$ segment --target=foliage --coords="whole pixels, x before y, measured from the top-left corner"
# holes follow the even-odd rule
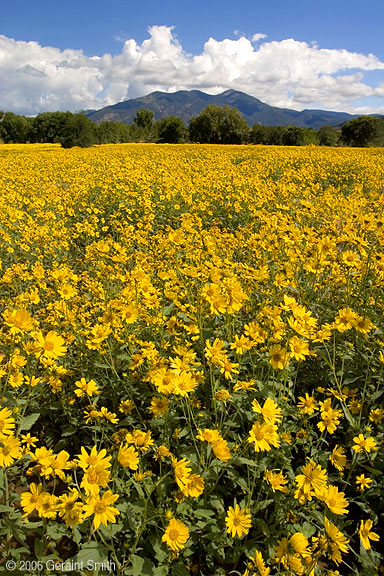
[[[158,141],[162,143],[174,143],[174,144],[182,142],[186,140],[188,131],[180,117],[171,116],[160,120],[156,123],[156,127],[158,135]]]
[[[208,105],[199,115],[191,119],[189,127],[190,137],[192,141],[203,143],[220,144],[240,144],[245,142],[248,138],[248,134],[249,130],[247,122],[242,117],[238,110],[229,106],[220,107],[215,105]]]
[[[318,132],[311,128],[302,128],[294,126],[264,126],[259,124],[255,124],[250,131],[250,141],[255,144],[280,145],[297,146],[315,144],[319,144]]]
[[[153,111],[146,109],[141,109],[139,110],[138,110],[134,119],[134,123],[138,126],[146,130],[148,130],[152,127],[154,115]]]
[[[383,150],[305,147],[276,147],[132,144],[65,150],[54,144],[0,146],[0,232],[1,254],[0,287],[0,493],[1,571],[5,572],[5,560],[18,563],[21,573],[53,574],[49,562],[74,563],[65,571],[75,576],[107,573],[161,576],[239,574],[249,576],[375,576],[383,566],[384,493],[383,476],[384,273]]]
[[[345,123],[342,127],[341,132],[341,136],[344,143],[350,146],[360,147],[379,146],[384,146],[384,120],[377,117],[361,116]]]
[[[69,113],[63,126],[61,134],[58,140],[63,148],[70,148],[75,146],[84,147],[89,147],[96,143],[96,137],[95,124],[83,114],[71,114]]]
[[[38,114],[32,121],[30,133],[30,139],[32,142],[47,143],[58,143],[63,136],[65,127],[71,115],[69,112],[45,112],[47,113]]]
[[[31,125],[31,119],[9,112],[0,112],[0,139],[5,143],[16,143],[27,142],[29,138]]]
[[[338,144],[340,136],[340,130],[337,129],[331,126],[322,126],[318,131],[319,144],[322,146],[335,146]]]

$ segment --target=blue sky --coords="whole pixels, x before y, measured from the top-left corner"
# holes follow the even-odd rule
[[[2,3],[0,26],[0,73],[5,82],[0,91],[0,108],[30,114],[50,109],[65,109],[96,108],[158,89],[169,91],[198,88],[211,93],[217,93],[228,88],[240,89],[273,105],[295,108],[322,108],[360,112],[384,111],[384,36],[382,30],[384,7],[382,0],[316,1],[309,0],[285,1],[281,0],[224,2],[195,0],[189,3],[174,0],[137,2],[126,0],[68,0],[64,3],[44,0],[8,0]]]

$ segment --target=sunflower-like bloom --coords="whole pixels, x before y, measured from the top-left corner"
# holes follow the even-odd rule
[[[299,397],[298,408],[299,408],[301,413],[307,415],[311,415],[318,409],[316,399],[308,394],[309,393],[305,393],[305,397]]]
[[[355,443],[352,448],[356,453],[360,453],[364,451],[368,453],[372,451],[376,451],[377,449],[376,441],[371,437],[365,438],[363,434],[359,434],[359,435],[353,438],[353,440]]]
[[[32,331],[34,327],[34,322],[32,317],[28,310],[24,309],[15,309],[11,310],[7,309],[3,312],[4,322],[6,326],[10,327],[10,333],[13,334]]]
[[[19,439],[12,435],[7,436],[3,436],[0,440],[0,466],[10,466],[15,460],[19,459],[22,455],[22,449],[21,444]]]
[[[119,494],[114,494],[108,489],[102,496],[96,495],[91,496],[83,507],[84,513],[84,519],[94,514],[94,527],[97,531],[101,523],[106,526],[110,523],[116,523],[116,516],[121,513],[115,508],[111,506],[118,498]]]
[[[270,363],[274,369],[278,369],[282,370],[286,367],[288,363],[290,358],[290,353],[286,349],[277,344],[269,348],[270,359]]]
[[[180,550],[184,548],[187,541],[189,537],[189,530],[187,526],[182,522],[174,518],[173,517],[170,521],[162,538],[162,542],[165,542],[176,554]]]
[[[175,373],[178,375],[174,381],[174,387],[173,394],[178,395],[185,397],[191,392],[193,392],[198,385],[198,381],[189,371],[183,370],[179,373]]]
[[[86,494],[95,496],[99,494],[100,487],[106,487],[110,479],[110,471],[105,468],[104,466],[99,464],[100,465],[92,466],[88,467],[84,474],[83,478],[80,485],[84,489]]]
[[[187,478],[186,482],[181,490],[185,496],[194,497],[194,498],[198,497],[203,493],[205,484],[203,478],[198,474],[192,474]]]
[[[339,410],[330,408],[327,410],[323,410],[321,413],[321,421],[316,425],[322,433],[326,430],[329,434],[333,434],[337,428],[340,423],[340,419],[342,416],[342,412]]]
[[[292,536],[289,539],[285,537],[281,539],[275,549],[275,562],[282,564],[284,568],[288,569],[295,574],[299,575],[304,574],[304,568],[302,562],[305,558],[309,556],[308,549],[309,543],[306,537],[301,532],[297,532]]]
[[[262,415],[265,422],[273,424],[277,421],[278,423],[282,418],[281,413],[281,409],[277,405],[271,398],[267,398],[263,404],[262,408],[257,400],[252,401],[252,405],[253,411]]]
[[[288,483],[288,479],[283,474],[281,470],[274,471],[266,469],[264,475],[264,479],[272,488],[273,492],[278,491],[285,493],[289,493],[289,489],[284,485]]]
[[[296,476],[296,481],[300,490],[305,494],[309,494],[310,492],[314,492],[317,496],[322,494],[326,486],[327,482],[327,475],[326,470],[323,470],[320,465],[315,463],[315,462],[311,460],[307,465],[303,467],[302,474]]]
[[[246,571],[244,572],[243,576],[250,576],[255,574],[254,570],[257,569],[257,576],[269,576],[270,572],[270,568],[266,567],[264,560],[260,551],[256,550],[254,557],[250,557],[248,567]]]
[[[138,453],[133,446],[128,446],[126,443],[125,445],[121,445],[118,454],[118,460],[121,465],[125,468],[129,468],[132,470],[138,470],[139,457]]]
[[[216,458],[219,460],[223,461],[227,461],[231,459],[231,453],[226,440],[222,438],[219,438],[221,439],[212,442],[212,449]]]
[[[152,413],[155,418],[163,415],[168,412],[169,402],[168,398],[162,397],[163,398],[153,397],[151,403],[149,410]]]
[[[265,422],[261,423],[257,422],[253,425],[249,434],[248,441],[250,443],[254,443],[255,450],[256,452],[263,451],[270,451],[272,446],[279,447],[280,443],[278,434],[277,433],[277,427],[273,424]]]
[[[83,506],[82,502],[78,500],[80,493],[75,489],[71,489],[70,494],[64,494],[59,497],[59,503],[57,504],[57,508],[59,516],[64,520],[66,526],[74,526],[81,523],[83,520]]]
[[[149,431],[134,430],[132,433],[126,433],[126,442],[129,444],[134,444],[134,446],[143,452],[146,452],[154,443],[154,442],[151,436],[151,432]]]
[[[47,493],[43,491],[43,486],[40,482],[40,484],[31,483],[29,487],[29,491],[23,492],[21,495],[21,505],[23,509],[23,517],[27,516],[36,510],[37,510],[41,503],[43,496]]]
[[[371,531],[373,524],[372,520],[370,519],[364,521],[362,519],[359,530],[359,535],[364,548],[367,550],[371,549],[371,545],[370,540],[375,541],[379,541],[379,535]]]
[[[36,340],[37,354],[44,358],[53,360],[57,358],[65,355],[67,350],[64,339],[58,334],[54,331],[50,331],[44,337],[42,333],[37,333]]]
[[[75,382],[76,389],[75,390],[75,395],[81,398],[87,395],[87,396],[91,397],[95,395],[99,394],[99,388],[95,381],[91,379],[88,383],[85,378],[81,378],[80,380]]]
[[[329,455],[329,459],[335,468],[339,471],[343,471],[346,465],[347,458],[346,457],[344,448],[337,445],[336,445],[333,450],[330,456]]]
[[[327,536],[326,541],[326,546],[330,559],[334,561],[338,565],[342,560],[341,553],[348,553],[348,545],[349,541],[340,530],[325,517],[324,522],[325,531]]]
[[[348,513],[347,507],[349,506],[349,502],[347,501],[343,492],[339,492],[337,487],[331,485],[326,487],[321,495],[317,495],[318,498],[324,502],[333,513],[339,515],[343,515]]]
[[[242,509],[237,503],[234,508],[230,506],[227,513],[225,520],[227,527],[227,533],[230,533],[232,537],[236,536],[241,537],[244,535],[248,534],[249,530],[251,526],[251,515],[247,509]]]
[[[110,461],[112,456],[106,456],[107,450],[103,449],[98,452],[96,446],[94,446],[89,455],[83,446],[81,449],[81,454],[79,455],[77,460],[78,466],[85,470],[86,469],[91,466],[99,466],[104,468],[108,468],[111,466]]]
[[[192,470],[188,465],[190,461],[184,458],[180,460],[172,456],[172,465],[174,469],[175,478],[176,482],[181,490],[183,490],[188,482],[191,474]]]
[[[13,435],[13,431],[15,427],[15,420],[12,416],[11,410],[7,408],[0,409],[0,441],[2,436],[9,435]]]
[[[174,392],[175,388],[175,384],[177,379],[177,374],[173,371],[167,368],[163,367],[153,371],[150,376],[150,380],[156,387],[158,392],[165,395],[169,395]]]

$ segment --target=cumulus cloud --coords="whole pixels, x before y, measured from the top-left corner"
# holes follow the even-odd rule
[[[0,73],[2,80],[0,91],[0,109],[31,115],[44,111],[96,109],[158,90],[169,91],[199,89],[212,94],[231,89],[244,91],[271,105],[296,109],[311,108],[372,112],[378,111],[362,104],[362,99],[369,97],[383,98],[384,94],[384,83],[374,87],[364,81],[364,71],[384,70],[384,64],[375,56],[335,49],[324,49],[313,43],[300,42],[291,38],[280,41],[266,41],[266,34],[255,33],[250,40],[243,36],[235,40],[225,39],[221,42],[209,37],[200,54],[193,55],[185,52],[172,26],[152,26],[148,31],[150,36],[140,44],[133,39],[126,40],[119,54],[88,57],[80,50],[45,47],[35,42],[17,41],[0,35]],[[354,108],[354,100],[359,100],[359,105]]]
[[[267,35],[262,33],[256,33],[252,35],[252,42],[254,43],[258,42],[263,39],[267,38]]]

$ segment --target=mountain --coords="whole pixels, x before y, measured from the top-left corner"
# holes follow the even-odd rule
[[[99,123],[105,121],[122,122],[128,124],[132,123],[138,110],[143,108],[153,110],[155,121],[168,116],[179,116],[187,125],[191,118],[197,115],[209,104],[220,106],[228,105],[237,108],[251,127],[256,123],[274,126],[280,126],[289,125],[317,129],[324,125],[338,126],[354,117],[348,113],[319,110],[305,110],[299,111],[271,106],[264,103],[258,99],[240,91],[229,90],[217,95],[211,95],[197,90],[182,91],[171,93],[156,91],[146,96],[128,100],[96,111],[92,110],[85,112],[92,121]]]

